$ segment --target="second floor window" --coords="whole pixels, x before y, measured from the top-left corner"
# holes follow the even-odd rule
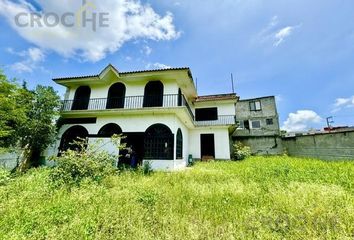
[[[259,101],[253,101],[255,102],[250,102],[250,111],[260,111],[261,109],[261,102]]]
[[[205,121],[218,120],[218,113],[217,108],[201,108],[199,109],[195,109],[195,111],[196,117],[195,115],[196,121]]]

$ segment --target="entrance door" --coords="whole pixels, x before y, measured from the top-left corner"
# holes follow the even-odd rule
[[[129,132],[131,133],[123,133],[123,135],[127,137],[123,139],[123,143],[125,143],[127,148],[131,146],[134,152],[135,152],[138,164],[141,165],[144,157],[144,134],[146,133],[141,133],[137,132],[133,133]],[[130,165],[130,159],[125,158],[125,157],[128,152],[126,149],[120,152],[121,157],[120,157],[119,161],[120,165]]]
[[[214,134],[201,134],[201,158],[215,158],[215,147]]]

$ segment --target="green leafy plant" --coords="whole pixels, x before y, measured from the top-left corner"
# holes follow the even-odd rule
[[[117,160],[119,156],[100,149],[101,142],[97,141],[88,145],[87,139],[79,139],[73,143],[81,150],[68,150],[61,153],[61,156],[53,159],[56,163],[56,167],[51,170],[50,179],[54,186],[58,186],[67,185],[65,186],[79,185],[84,180],[91,180],[99,183],[106,177],[115,173]],[[111,140],[119,150],[124,146],[120,144],[121,136],[115,135]]]
[[[6,183],[10,181],[11,178],[10,173],[9,171],[0,167],[0,186],[2,186],[6,184]]]
[[[251,154],[251,148],[248,146],[246,146],[240,142],[238,142],[233,145],[234,149],[234,160],[243,160],[250,156]]]
[[[145,175],[149,175],[153,172],[152,165],[150,161],[144,161],[143,165],[142,166],[142,173]]]

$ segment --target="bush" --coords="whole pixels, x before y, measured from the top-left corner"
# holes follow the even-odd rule
[[[246,146],[240,142],[238,142],[233,145],[234,149],[234,160],[243,160],[251,155],[251,148],[248,146]]]
[[[143,163],[142,170],[143,175],[149,175],[153,172],[152,165],[150,161],[146,161]]]
[[[10,171],[7,170],[0,167],[0,186],[2,186],[6,184],[10,179],[11,178],[10,175]]]
[[[67,186],[78,185],[84,180],[91,180],[95,182],[100,182],[107,176],[114,174],[116,171],[115,165],[119,156],[111,154],[103,150],[101,150],[97,147],[98,143],[88,145],[86,140],[81,140],[74,143],[79,150],[68,150],[62,153],[60,157],[57,157],[53,159],[56,163],[56,167],[52,169],[50,175],[50,179],[54,186],[58,186],[67,185]]]

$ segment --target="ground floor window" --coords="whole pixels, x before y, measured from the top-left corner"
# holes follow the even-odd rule
[[[173,160],[173,153],[174,137],[171,130],[166,126],[162,124],[155,124],[148,128],[145,133],[144,143],[145,153],[144,159],[165,160]]]
[[[179,159],[183,159],[183,137],[181,129],[178,129],[176,139],[176,158]]]

